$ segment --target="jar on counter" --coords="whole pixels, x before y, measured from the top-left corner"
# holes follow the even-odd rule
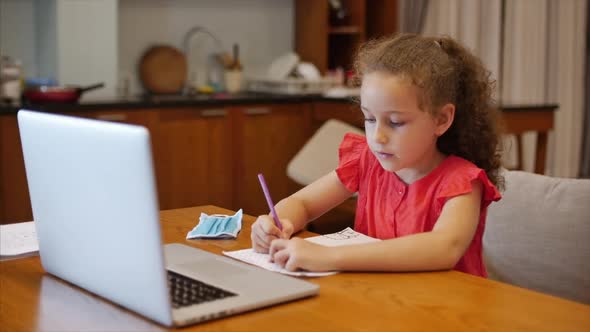
[[[19,102],[22,94],[23,78],[22,61],[6,56],[2,56],[0,60],[0,97],[2,101],[10,103],[15,103]]]

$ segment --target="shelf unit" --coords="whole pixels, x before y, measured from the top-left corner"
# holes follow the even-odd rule
[[[346,70],[351,69],[354,54],[360,44],[367,40],[397,31],[397,15],[398,9],[397,0],[342,0],[341,2],[347,13],[346,17],[336,25],[331,24],[330,13],[330,8],[328,0],[295,0],[295,50],[302,60],[313,63],[322,73],[341,67]]]

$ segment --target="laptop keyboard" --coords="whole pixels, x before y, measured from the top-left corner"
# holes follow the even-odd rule
[[[173,308],[178,308],[216,300],[238,295],[233,293],[181,275],[171,271],[168,271],[168,282]]]

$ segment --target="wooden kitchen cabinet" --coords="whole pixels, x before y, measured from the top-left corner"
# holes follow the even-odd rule
[[[160,201],[160,209],[168,209],[210,204],[225,207],[232,208],[232,163],[234,159],[232,148],[232,119],[227,109],[222,107],[198,108],[168,108],[157,110],[157,124],[152,134],[155,164]]]
[[[232,113],[235,117],[234,155],[236,159],[234,173],[234,209],[242,208],[246,214],[256,215],[268,213],[269,210],[257,177],[257,173],[263,173],[273,199],[275,203],[298,190],[300,186],[290,179],[286,173],[288,163],[307,141],[311,134],[310,118],[311,112],[310,104],[304,103],[255,105],[239,107],[232,109]]]
[[[246,213],[255,214],[267,213],[268,209],[257,178],[258,173],[263,172],[269,185],[271,193],[276,201],[291,194],[301,187],[286,176],[287,164],[311,136],[311,105],[306,103],[270,104],[152,109],[148,111],[123,113],[113,111],[105,112],[89,112],[88,116],[104,120],[121,121],[143,125],[150,128],[161,209],[168,209],[210,204],[236,209],[242,208]]]
[[[295,48],[297,53],[303,61],[312,62],[322,73],[340,67],[346,70],[351,69],[353,57],[358,45],[370,39],[394,33],[397,31],[398,0],[342,0],[336,1],[342,4],[346,14],[343,20],[336,20],[332,19],[329,1],[323,0],[295,0]]]
[[[364,117],[361,111],[358,103],[354,102],[332,101],[315,101],[312,106],[312,126],[314,131],[318,129],[328,120],[335,119],[351,124],[361,129],[364,129]]]
[[[146,127],[151,132],[157,124],[157,110],[106,110],[104,111],[84,111],[63,113],[64,115],[81,117],[99,120],[139,125]]]
[[[16,114],[0,114],[0,223],[9,223],[27,221],[33,220],[29,194],[19,133]]]
[[[313,63],[322,73],[339,67],[350,70],[353,53],[357,46],[365,40],[366,31],[365,26],[365,1],[353,0],[347,0],[339,1],[345,9],[346,15],[344,20],[336,24],[330,20],[330,7],[328,1],[305,0],[296,0],[295,5],[295,46],[297,54],[301,56],[302,60]]]
[[[0,223],[8,223],[33,220],[33,216],[32,212],[20,137],[19,133],[16,113],[0,115]],[[108,111],[85,111],[61,113],[65,115],[73,116],[141,125],[146,127],[151,131],[153,130],[156,113],[153,111],[137,111],[112,110]]]
[[[102,120],[141,125],[150,130],[160,209],[169,209],[187,207],[198,205],[213,204],[220,206],[231,207],[232,201],[231,181],[232,177],[230,145],[231,135],[231,122],[228,111],[221,107],[212,108],[190,107],[181,108],[159,108],[131,111],[120,111],[116,110],[76,112],[71,115],[80,116]]]
[[[273,198],[277,201],[295,192],[301,187],[286,176],[287,165],[312,134],[311,103],[293,103],[289,104],[273,104],[197,107],[178,107],[152,108],[141,110],[73,111],[66,115],[142,125],[150,130],[160,209],[168,209],[210,204],[236,209],[243,208],[245,213],[256,215],[269,212],[257,178],[258,172],[264,174]],[[21,147],[15,114],[0,115],[0,223],[33,220]]]

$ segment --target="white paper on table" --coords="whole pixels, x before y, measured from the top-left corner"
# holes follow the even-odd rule
[[[0,225],[0,258],[15,258],[19,256],[38,252],[39,249],[34,220],[30,222],[26,222],[10,224]]]
[[[269,255],[255,252],[252,248],[234,251],[223,251],[224,255],[258,266],[271,271],[289,275],[296,276],[317,277],[330,275],[338,273],[334,271],[326,272],[289,271],[270,261]]]
[[[322,245],[327,246],[334,246],[347,245],[360,244],[381,241],[380,239],[373,238],[361,233],[355,231],[349,227],[338,232],[334,233],[328,234],[307,238],[306,240]]]
[[[263,268],[271,271],[294,276],[317,277],[332,275],[338,273],[337,271],[323,272],[295,271],[296,272],[289,271],[270,261],[269,255],[255,252],[252,248],[234,251],[223,251],[223,254],[228,256]],[[334,233],[307,238],[305,240],[322,245],[329,246],[352,245],[380,241],[379,239],[373,238],[357,232],[349,227],[341,231]]]

